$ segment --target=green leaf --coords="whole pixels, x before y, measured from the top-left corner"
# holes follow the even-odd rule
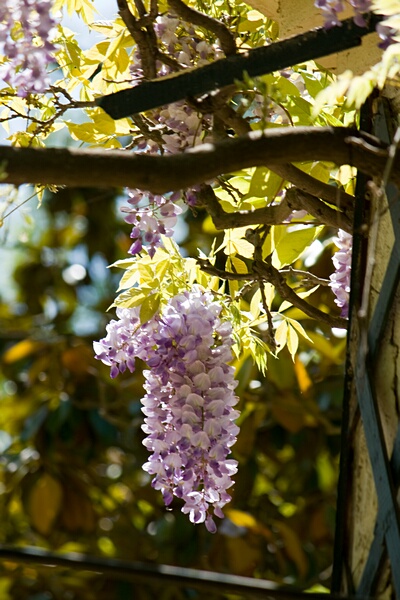
[[[134,286],[134,285],[138,283],[139,275],[137,270],[135,269],[128,269],[123,275],[120,281],[119,286],[117,291],[130,288]]]
[[[239,290],[239,285],[237,280],[229,280],[228,285],[229,283],[229,292],[232,299],[234,299]]]
[[[148,322],[155,314],[159,310],[160,302],[161,298],[159,293],[155,293],[148,296],[143,302],[140,309],[140,318],[141,324]]]
[[[293,327],[289,325],[288,327],[287,334],[287,345],[293,361],[294,361],[296,352],[297,352],[299,342],[297,333]]]
[[[253,296],[251,301],[250,304],[250,311],[254,319],[257,319],[261,311],[261,290],[257,289]]]
[[[279,240],[275,245],[275,249],[272,255],[272,263],[274,267],[278,269],[291,264],[300,257],[303,252],[314,240],[323,227],[301,226],[291,231],[289,227],[279,226],[274,228],[275,235],[279,235]],[[286,233],[278,232],[280,228],[286,229]]]
[[[144,301],[148,294],[151,290],[147,289],[147,290],[135,288],[131,288],[126,292],[119,294],[115,300],[114,305],[126,308],[132,308],[140,305]]]
[[[285,317],[286,321],[294,328],[305,338],[312,343],[312,340],[303,327],[299,322],[291,318],[287,317]]]
[[[252,336],[250,340],[249,347],[250,351],[257,366],[264,375],[267,369],[267,358],[270,351],[266,343],[256,336]]]
[[[307,71],[300,71],[300,72],[305,84],[307,90],[310,95],[314,98],[325,88],[321,79],[317,78],[311,73]]]
[[[226,255],[239,254],[246,258],[252,258],[254,253],[254,246],[244,238],[246,232],[249,227],[241,227],[239,228],[226,230],[224,240],[222,246]]]
[[[110,265],[109,266],[108,268],[115,267],[123,269],[126,269],[136,264],[137,260],[136,258],[130,258],[126,259],[123,259],[116,261]]]
[[[291,104],[289,109],[293,122],[297,125],[309,125],[313,124],[314,120],[312,116],[312,105],[303,98],[299,97],[293,97],[291,100]]]
[[[247,274],[248,272],[247,266],[246,263],[237,257],[233,256],[227,258],[227,260],[226,267],[229,272],[241,274]]]
[[[264,198],[267,203],[273,200],[280,189],[283,182],[282,178],[265,167],[256,168],[252,177],[247,195],[242,199],[249,201],[254,197],[257,198]],[[254,206],[254,202],[250,203]]]
[[[277,353],[279,353],[285,346],[287,342],[287,334],[288,326],[286,320],[283,320],[278,327],[275,332],[275,339],[277,346]]]
[[[290,96],[291,97],[299,97],[300,93],[296,85],[291,81],[287,78],[281,75],[273,74],[268,74],[259,78],[268,85],[268,91],[271,96],[279,102],[280,100]]]

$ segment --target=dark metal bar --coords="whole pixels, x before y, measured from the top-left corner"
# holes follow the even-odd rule
[[[351,446],[349,417],[352,389],[354,376],[350,352],[350,342],[354,328],[357,327],[357,313],[361,300],[367,250],[367,239],[363,232],[368,221],[368,214],[369,206],[365,201],[366,188],[369,177],[358,170],[355,194],[351,280],[351,287],[349,305],[349,320],[342,415],[340,460],[334,546],[331,593],[339,593],[343,588],[343,567],[346,554],[343,549],[348,547],[347,517],[351,480],[351,461],[350,450]],[[360,109],[360,130],[371,133],[373,128],[372,109],[374,94],[371,95]]]
[[[39,548],[29,547],[18,548],[14,546],[0,545],[0,559],[22,563],[36,564],[65,567],[78,570],[95,572],[117,578],[131,579],[144,582],[150,585],[158,585],[173,584],[187,588],[193,588],[213,592],[241,594],[248,598],[257,598],[265,600],[328,600],[343,600],[342,596],[328,596],[322,593],[304,593],[298,590],[279,588],[275,582],[258,579],[166,565],[158,565],[107,558],[95,557],[77,553],[56,554]]]
[[[379,513],[374,535],[374,539],[370,549],[369,555],[357,590],[356,597],[363,597],[367,595],[372,595],[375,587],[383,560],[386,554],[385,539],[385,525]],[[391,471],[393,474],[393,482],[397,490],[400,483],[400,426],[396,436],[391,462]]]
[[[390,212],[395,240],[377,303],[369,325],[368,338],[368,344],[369,352],[372,357],[372,361],[374,361],[387,318],[400,280],[400,205],[399,190],[393,183],[389,182],[385,191]],[[371,133],[384,142],[390,145],[392,138],[388,122],[390,118],[388,102],[385,98],[380,97],[378,101],[376,113],[374,117],[374,124]]]
[[[351,18],[341,22],[341,26],[334,27],[330,29],[318,28],[296,36],[239,54],[232,55],[199,68],[187,69],[165,78],[144,82],[139,85],[97,99],[96,104],[102,108],[114,119],[118,119],[139,113],[190,97],[198,96],[233,84],[237,81],[242,81],[244,72],[253,77],[280,70],[308,60],[312,60],[360,45],[362,37],[374,31],[381,17],[374,14],[365,15],[367,26],[362,28],[357,26]]]
[[[400,597],[400,571],[397,567],[399,559],[400,543],[400,521],[396,506],[397,502],[384,439],[379,411],[376,399],[368,374],[373,372],[372,366],[366,359],[362,347],[360,347],[356,368],[357,372],[356,386],[360,409],[362,417],[367,445],[372,467],[374,480],[378,498],[380,520],[384,527],[386,543],[392,567],[392,577],[397,597]]]
[[[370,324],[368,334],[368,339],[369,351],[372,357],[373,363],[380,344],[381,335],[383,335],[384,329],[398,286],[400,279],[400,200],[398,188],[393,184],[389,184],[386,190],[387,198],[391,215],[393,228],[395,236],[395,240],[387,268],[376,305]]]

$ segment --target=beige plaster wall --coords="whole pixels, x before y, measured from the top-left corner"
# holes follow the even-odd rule
[[[280,37],[282,39],[298,34],[319,26],[323,25],[323,18],[320,11],[314,7],[314,0],[246,0],[246,3],[260,12],[279,23]],[[380,60],[382,52],[378,47],[378,34],[369,34],[363,38],[362,46],[318,60],[325,67],[338,73],[351,69],[355,74],[359,74]],[[339,17],[346,18],[352,16],[352,10],[349,6]]]

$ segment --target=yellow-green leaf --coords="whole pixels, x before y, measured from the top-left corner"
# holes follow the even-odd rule
[[[248,269],[247,268],[246,263],[237,257],[233,256],[232,256],[228,258],[227,263],[227,270],[234,273],[242,274],[246,274],[248,273]]]
[[[223,246],[225,246],[224,253],[228,255],[235,254],[239,254],[246,258],[252,258],[254,251],[254,246],[249,242],[244,237],[248,228],[246,227],[239,227],[241,228],[231,229],[226,231]]]
[[[155,314],[157,312],[160,305],[160,293],[156,293],[150,295],[146,297],[141,306],[140,311],[140,320],[142,324],[148,322]]]
[[[253,296],[251,301],[250,304],[250,311],[254,319],[257,319],[261,311],[261,290],[257,289]]]
[[[282,321],[278,327],[275,332],[275,339],[277,346],[277,352],[279,352],[283,349],[287,342],[287,332],[288,326],[286,320]]]
[[[292,326],[288,325],[287,336],[287,345],[293,361],[294,361],[296,352],[297,352],[299,342],[298,337],[298,336],[295,330]]]
[[[40,534],[45,536],[49,535],[52,529],[54,522],[60,511],[63,498],[63,492],[62,487],[58,480],[45,472],[35,483],[30,491],[28,502],[27,511],[33,526]]]
[[[275,245],[275,249],[272,255],[272,263],[274,267],[278,269],[291,264],[300,257],[303,252],[314,240],[323,227],[303,226],[295,225],[291,231],[290,228],[286,228],[286,233],[283,234]],[[275,235],[278,230],[281,229],[281,226],[274,228]]]

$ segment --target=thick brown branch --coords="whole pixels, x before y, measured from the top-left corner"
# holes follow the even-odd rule
[[[146,156],[120,151],[45,148],[21,148],[0,146],[0,163],[5,171],[2,182],[15,184],[34,183],[61,185],[76,187],[131,187],[158,193],[182,189],[213,179],[219,175],[234,172],[244,168],[269,164],[285,164],[289,161],[300,161],[320,160],[332,162],[338,165],[349,164],[370,175],[382,175],[387,159],[387,148],[377,139],[358,131],[344,128],[290,127],[251,133],[247,136],[212,144],[204,144],[182,154],[171,156]],[[392,181],[400,184],[400,160],[397,156],[392,174]]]

